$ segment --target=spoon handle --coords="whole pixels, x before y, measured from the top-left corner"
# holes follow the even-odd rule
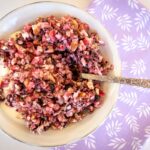
[[[93,80],[95,80],[114,83],[126,84],[130,85],[143,87],[146,88],[150,88],[150,79],[143,79],[127,78],[121,77],[105,76],[91,74],[81,73],[81,78]]]

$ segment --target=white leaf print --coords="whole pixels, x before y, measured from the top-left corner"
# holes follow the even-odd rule
[[[122,63],[122,71],[126,70],[128,67],[128,65],[126,61],[122,61],[121,65]]]
[[[113,108],[113,109],[109,116],[110,119],[115,118],[117,118],[119,116],[123,116],[123,115],[120,111],[118,107],[117,107]]]
[[[139,124],[137,122],[137,118],[135,116],[131,115],[130,116],[129,114],[125,116],[125,120],[127,124],[128,125],[129,125],[130,130],[132,130],[135,134],[135,132],[138,133],[139,131]]]
[[[124,148],[127,143],[125,140],[126,139],[120,138],[114,138],[112,139],[111,139],[110,143],[107,145],[109,146],[113,149],[118,150],[120,150]]]
[[[145,135],[143,135],[147,138],[150,138],[150,126],[146,126],[148,127],[145,127],[144,132],[145,130]]]
[[[95,14],[95,8],[92,8],[88,9],[88,12],[91,14]]]
[[[116,13],[118,9],[119,8],[114,8],[108,5],[105,5],[103,8],[101,16],[102,18],[102,20],[110,20],[114,18],[117,14]]]
[[[123,35],[123,38],[121,39],[122,43],[123,49],[128,52],[129,51],[134,50],[136,47],[136,42],[131,36],[127,35]]]
[[[132,27],[131,23],[132,25],[131,17],[127,14],[124,15],[117,18],[118,24],[119,27],[124,31],[130,31],[131,26]]]
[[[146,69],[145,62],[141,59],[137,60],[135,60],[131,67],[131,69],[130,73],[135,76],[135,75],[139,75],[144,74],[144,73]]]
[[[134,86],[134,88],[140,92],[145,93],[150,93],[150,89],[141,87]]]
[[[132,150],[139,150],[141,147],[141,142],[142,142],[139,138],[135,137],[134,136],[131,144],[131,146]]]
[[[150,106],[148,104],[144,103],[143,103],[136,109],[138,114],[140,118],[143,117],[147,118],[150,117]]]
[[[120,101],[124,103],[129,105],[130,106],[135,106],[135,105],[137,102],[137,94],[134,92],[126,93],[128,92],[124,92],[120,93],[120,94],[118,98]]]
[[[104,2],[104,0],[94,0],[93,3],[97,6]]]
[[[96,149],[96,144],[95,137],[92,135],[90,135],[86,138],[85,138],[84,142],[85,144],[88,148],[89,149]]]
[[[149,48],[150,46],[150,41],[149,43],[148,38],[147,40],[145,36],[142,35],[144,34],[141,33],[139,38],[137,39],[138,49],[143,50],[145,50]]]
[[[119,123],[118,120],[114,122],[113,120],[111,123],[107,123],[106,127],[107,135],[111,137],[116,136],[117,136],[117,133],[120,132],[122,125],[122,123]]]
[[[114,36],[114,40],[117,48],[121,47],[119,46],[118,35],[116,33]]]
[[[128,0],[128,4],[131,8],[135,8],[138,9],[139,8],[138,5],[138,1],[136,0]]]
[[[120,85],[120,89],[124,88],[126,86],[122,84]]]
[[[75,143],[71,143],[73,144],[68,144],[64,146],[65,150],[72,150],[78,145]]]
[[[136,13],[135,24],[137,32],[138,31],[144,29],[148,22],[149,22],[150,18],[150,14],[148,10],[145,9],[147,8],[141,8],[141,11],[138,13]]]
[[[150,36],[150,29],[148,30],[147,31],[148,36]]]

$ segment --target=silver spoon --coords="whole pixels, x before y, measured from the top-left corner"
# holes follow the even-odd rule
[[[110,76],[98,75],[83,73],[81,73],[81,78],[85,79],[94,80],[107,82],[114,83],[126,84],[130,85],[137,86],[145,88],[150,88],[150,79],[142,79],[130,78],[120,77]]]

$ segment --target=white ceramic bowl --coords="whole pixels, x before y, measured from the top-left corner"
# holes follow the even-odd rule
[[[84,118],[83,120],[77,123],[72,124],[62,130],[51,130],[51,129],[46,132],[44,132],[40,135],[36,135],[29,132],[29,131],[25,126],[23,121],[19,118],[17,113],[11,108],[6,107],[3,103],[0,106],[0,128],[6,133],[12,137],[18,140],[26,143],[35,145],[40,146],[56,146],[60,145],[67,144],[76,140],[78,140],[84,137],[93,131],[102,124],[112,109],[113,105],[115,104],[118,93],[119,85],[117,84],[110,84],[104,83],[104,89],[106,93],[105,99],[104,103],[101,108],[98,109],[93,113]],[[91,28],[96,31],[105,42],[106,46],[102,50],[103,53],[107,58],[114,66],[114,70],[113,70],[112,74],[118,76],[121,72],[120,61],[116,47],[111,37],[105,28],[99,22],[86,12],[75,7],[61,3],[49,2],[39,2],[24,6],[13,11],[8,14],[0,20],[0,38],[7,38],[9,35],[18,30],[25,24],[34,20],[40,16],[57,15],[61,16],[66,15],[71,15],[76,17],[89,24]]]

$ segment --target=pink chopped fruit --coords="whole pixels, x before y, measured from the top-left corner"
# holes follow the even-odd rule
[[[99,51],[104,46],[104,42],[99,38],[98,34],[92,31],[87,24],[74,17],[66,16],[59,18],[54,16],[50,16],[46,18],[39,18],[34,22],[30,24],[26,24],[21,31],[12,38],[12,37],[7,40],[0,40],[0,57],[3,58],[5,67],[9,68],[9,72],[4,80],[0,80],[0,102],[4,101],[8,105],[15,108],[22,116],[30,130],[36,133],[40,133],[49,129],[50,128],[57,129],[61,129],[67,126],[68,124],[82,120],[86,115],[93,112],[102,105],[103,101],[105,95],[102,88],[101,83],[80,78],[80,72],[99,74],[99,75],[108,74],[112,69],[114,67],[105,60]],[[4,89],[8,89],[7,95]]]

